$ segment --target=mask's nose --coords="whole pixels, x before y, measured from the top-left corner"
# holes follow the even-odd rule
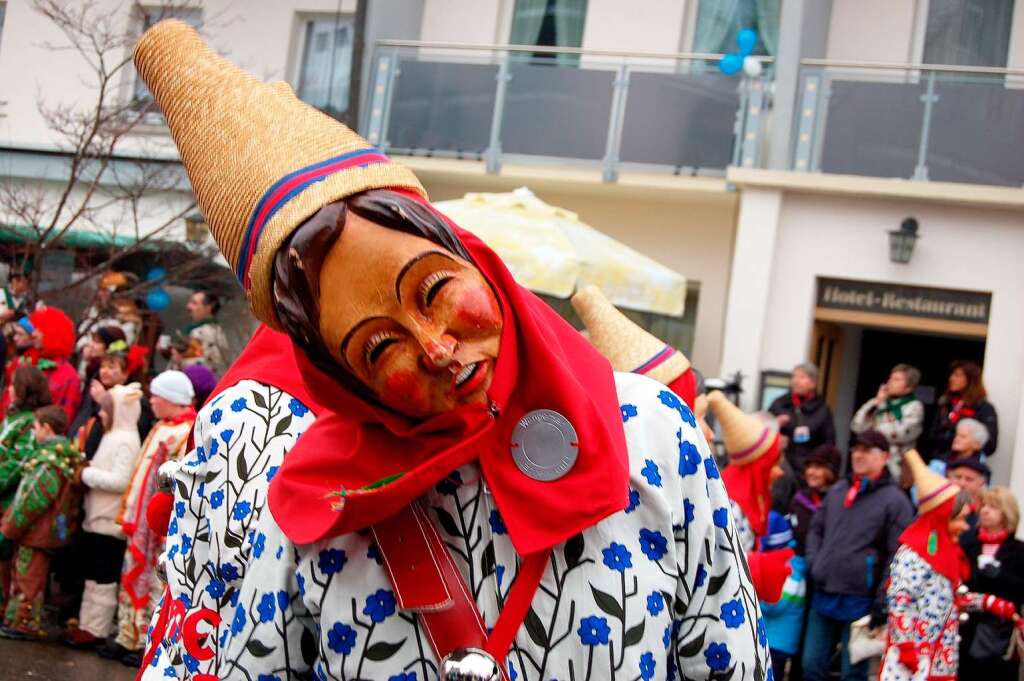
[[[420,339],[420,344],[423,350],[422,362],[427,371],[438,371],[448,368],[452,363],[457,343],[456,339],[446,333],[439,336],[431,336]]]

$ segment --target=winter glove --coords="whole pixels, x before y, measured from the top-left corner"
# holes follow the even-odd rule
[[[982,598],[982,609],[986,612],[991,614],[1002,620],[1012,620],[1016,613],[1016,609],[1013,603],[1004,599],[990,595],[984,595]]]
[[[901,664],[913,674],[917,673],[919,667],[920,661],[919,655],[914,643],[909,642],[898,643],[899,655],[899,660]]]
[[[2,534],[0,534],[0,561],[8,561],[13,558],[15,546],[13,541],[9,539]]]

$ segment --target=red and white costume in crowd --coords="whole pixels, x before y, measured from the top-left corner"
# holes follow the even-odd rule
[[[926,468],[916,451],[910,450],[904,456],[914,474],[920,514],[900,537],[900,545],[891,564],[887,593],[889,621],[880,674],[880,681],[951,681],[957,677],[959,651],[957,589],[966,573],[966,563],[957,541],[951,536],[948,528],[959,487]]]

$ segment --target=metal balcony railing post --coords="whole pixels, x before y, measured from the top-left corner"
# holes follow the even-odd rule
[[[812,169],[815,145],[817,113],[822,78],[817,75],[804,75],[803,92],[800,105],[796,112],[798,116],[798,129],[793,162],[793,170],[806,172]]]
[[[602,176],[604,182],[615,182],[618,178],[618,168],[624,122],[624,118],[629,85],[629,71],[625,60],[619,67],[618,72],[613,84],[613,93],[606,142],[606,150],[603,162],[604,166]]]
[[[928,180],[927,158],[933,107],[939,98],[935,93],[935,71],[929,71],[927,78],[926,92],[920,98],[924,105],[920,138],[918,150],[918,157],[913,176],[913,180]]]
[[[509,64],[509,55],[505,54],[501,60],[496,78],[495,98],[490,129],[489,143],[484,155],[486,172],[493,174],[500,172],[502,155],[501,134],[507,89],[507,85],[511,78]]]
[[[382,53],[378,55],[376,64],[370,113],[367,126],[366,139],[381,151],[386,152],[389,146],[388,133],[392,101],[394,93],[394,83],[400,71],[398,47],[392,49],[387,53]]]
[[[743,140],[745,119],[745,111],[747,107],[748,97],[747,79],[743,77],[738,79],[737,87],[737,91],[739,102],[734,118],[733,132],[734,136],[731,165],[736,166],[740,165],[742,141]]]
[[[744,134],[741,147],[740,165],[744,167],[754,167],[758,161],[760,142],[761,123],[766,99],[765,84],[764,77],[749,79],[747,84],[748,92],[745,110]]]

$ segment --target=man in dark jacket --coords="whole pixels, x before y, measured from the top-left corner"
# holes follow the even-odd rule
[[[829,491],[813,518],[807,539],[806,556],[810,575],[815,585],[804,641],[803,665],[805,681],[824,681],[836,644],[842,643],[842,681],[867,681],[868,660],[851,666],[848,656],[849,624],[870,613],[873,623],[885,623],[885,586],[890,561],[897,547],[900,534],[913,519],[914,511],[910,501],[888,472],[889,443],[885,436],[874,430],[866,430],[858,436],[851,453],[852,475],[836,483]]]
[[[772,487],[773,509],[785,513],[798,489],[806,458],[820,445],[835,445],[835,431],[832,413],[822,397],[817,394],[818,370],[814,364],[808,362],[797,365],[792,371],[789,391],[775,400],[769,407],[769,412],[775,416],[785,448],[784,476],[775,482]]]

